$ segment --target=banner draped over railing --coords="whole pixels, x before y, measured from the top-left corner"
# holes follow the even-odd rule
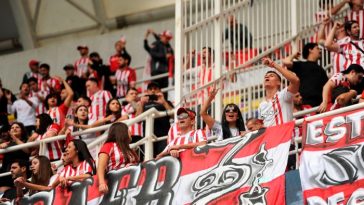
[[[90,178],[82,182],[74,182],[69,188],[65,189],[58,187],[50,192],[40,192],[29,197],[25,197],[21,200],[21,204],[42,204],[46,205],[55,204],[70,204],[74,205],[81,204],[154,204],[258,204],[285,204],[285,184],[284,173],[286,168],[294,121],[280,126],[264,129],[248,134],[243,137],[233,138],[182,152],[179,159],[172,157],[165,157],[156,161],[152,160],[135,166],[131,166],[117,170],[111,171],[107,174],[109,192],[102,196],[98,191],[98,184],[97,177]]]
[[[304,131],[303,136],[303,144],[304,148],[301,156],[300,173],[305,204],[325,205],[328,204],[362,204],[364,199],[364,136],[363,131],[364,109],[358,109],[353,111],[305,122],[303,127]]]

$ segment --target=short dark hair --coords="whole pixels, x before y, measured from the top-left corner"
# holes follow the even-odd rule
[[[96,83],[98,86],[99,83],[97,79],[93,77],[92,78],[88,78],[87,81],[90,81]]]
[[[15,159],[11,164],[17,163],[19,166],[19,167],[23,168],[21,167],[26,167],[27,172],[29,168],[29,161],[22,159]]]
[[[31,81],[32,82],[38,83],[38,82],[37,78],[33,77],[30,77],[27,81],[28,85]]]
[[[23,85],[24,85],[24,84],[29,86],[28,83],[29,82],[22,82],[19,88],[19,90],[21,90]]]
[[[346,21],[344,25],[345,32],[348,36],[349,35],[349,31],[351,31],[351,28],[354,23],[358,24],[358,21],[352,20],[350,21]]]
[[[132,87],[131,87],[127,90],[126,94],[130,93],[128,92],[131,91],[135,91],[139,93],[137,89]]]
[[[48,70],[49,72],[50,68],[49,64],[44,63],[39,66],[41,69],[42,67]]]
[[[131,56],[125,52],[122,53],[117,56],[122,58],[123,58],[123,59],[128,61],[128,67],[130,65],[131,61]]]
[[[352,71],[354,71],[356,73],[363,73],[364,75],[364,70],[362,66],[358,64],[351,64],[346,70],[342,71],[343,74],[347,74],[351,72]]]
[[[99,53],[95,52],[93,52],[89,54],[90,59],[91,58],[95,57],[99,57],[100,59],[100,57]]]
[[[309,54],[309,51],[319,45],[316,43],[308,43],[304,45],[302,53],[302,57],[305,59],[307,59]]]
[[[81,99],[80,98],[85,100],[86,101],[91,105],[92,104],[92,100],[88,97],[86,95],[82,95],[77,99]]]

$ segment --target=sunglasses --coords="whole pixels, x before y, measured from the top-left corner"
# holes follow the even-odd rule
[[[179,120],[187,119],[189,116],[189,114],[184,112],[180,114],[177,116],[178,121]]]
[[[225,112],[226,113],[237,113],[238,111],[238,109],[234,106],[230,105],[226,107]]]

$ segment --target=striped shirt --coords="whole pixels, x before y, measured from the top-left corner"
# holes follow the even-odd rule
[[[57,79],[53,78],[49,77],[51,78],[45,79],[38,79],[38,82],[39,90],[48,92],[49,94],[51,90],[51,89],[56,90],[60,90],[61,85],[59,81]]]
[[[127,91],[130,87],[130,84],[136,82],[136,73],[134,69],[127,67],[128,68],[121,69],[117,69],[115,75],[117,83],[117,91],[116,96],[119,97],[123,97],[125,96]]]
[[[102,153],[108,154],[109,158],[107,165],[107,171],[114,170],[127,166],[126,162],[125,164],[125,159],[121,150],[119,146],[114,142],[106,142],[101,148],[99,154]],[[133,156],[130,158],[134,159],[132,163],[137,163],[137,159]]]
[[[129,130],[131,133],[131,135],[142,136],[143,136],[143,127],[142,122],[138,122],[140,123],[135,123],[129,126]],[[131,119],[135,118],[136,116],[136,111],[133,107],[131,103],[130,103],[125,106],[123,106],[122,111],[122,115],[128,115],[128,118]]]
[[[45,113],[47,112],[46,108],[43,102],[43,101],[40,100],[38,96],[39,96],[45,99],[48,94],[48,92],[46,91],[41,91],[41,90],[37,92],[32,91],[30,92],[29,97],[37,97],[39,101],[39,103],[37,107],[35,113],[36,111],[36,116],[40,114]]]
[[[109,91],[101,90],[99,90],[99,91],[93,94],[90,98],[92,102],[91,105],[91,114],[94,115],[94,119],[95,121],[105,117],[106,113],[106,107],[107,103],[112,97]]]
[[[76,62],[74,64],[75,72],[77,76],[81,78],[86,74],[88,70],[88,66],[91,61],[90,60],[88,57],[81,57],[80,59],[76,60]]]
[[[60,106],[54,107],[49,109],[47,113],[49,114],[53,121],[53,122],[58,124],[62,127],[63,127],[65,122],[65,118],[67,114],[68,108],[63,102]]]
[[[268,127],[282,124],[290,121],[293,120],[293,94],[286,89],[288,88],[282,89],[284,90],[279,91],[274,95],[272,100],[266,100],[260,103],[258,110],[259,114],[259,119],[262,119],[265,127]]]
[[[358,11],[356,11],[348,10],[347,14],[345,18],[345,21],[350,21],[354,20],[357,21],[359,26],[360,30],[359,38],[362,39],[364,38],[364,10],[362,9]]]
[[[59,176],[64,177],[71,177],[80,175],[84,174],[88,174],[93,175],[92,165],[91,165],[85,160],[81,162],[80,162],[78,166],[73,168],[71,164],[65,166],[64,168],[59,175]]]
[[[363,50],[364,50],[364,41],[362,40],[353,40],[349,37],[345,37],[342,41],[338,42],[338,44],[340,47],[339,53],[340,53],[344,56],[346,60],[343,64],[344,69],[345,69],[352,64],[358,64],[362,66],[364,66],[364,54],[358,49],[355,47],[357,46]],[[356,46],[352,45],[355,44]]]
[[[200,142],[207,141],[207,139],[206,135],[204,131],[200,129],[196,130],[192,130],[185,134],[181,135],[179,132],[177,125],[172,125],[168,133],[168,138],[167,140],[168,144],[165,150],[165,151],[170,147],[176,145],[182,145],[196,143]]]
[[[48,143],[46,144],[47,148],[45,153],[44,155],[49,158],[48,159],[52,161],[56,160],[61,159],[62,153],[62,147],[60,141],[53,141],[55,142]],[[42,135],[37,136],[37,140],[41,140],[45,138],[48,135],[46,134],[51,134],[55,133],[57,135],[60,130],[61,129],[59,125],[54,123],[48,127],[46,132]]]
[[[331,52],[332,61],[333,67],[333,74],[339,73],[340,72],[346,70],[347,67],[345,67],[345,65],[347,66],[347,59],[346,59],[344,54],[340,52]],[[343,38],[338,40],[335,42],[339,45],[342,45],[347,39],[345,38]]]

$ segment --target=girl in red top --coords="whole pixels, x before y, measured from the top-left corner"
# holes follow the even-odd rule
[[[97,174],[99,181],[99,191],[102,193],[108,193],[108,187],[105,181],[105,175],[106,171],[114,170],[125,167],[129,164],[135,164],[139,162],[139,159],[137,155],[129,146],[131,140],[131,136],[127,125],[123,123],[119,122],[113,124],[110,128],[108,137],[106,141],[102,147],[99,153],[99,158],[98,163]]]

